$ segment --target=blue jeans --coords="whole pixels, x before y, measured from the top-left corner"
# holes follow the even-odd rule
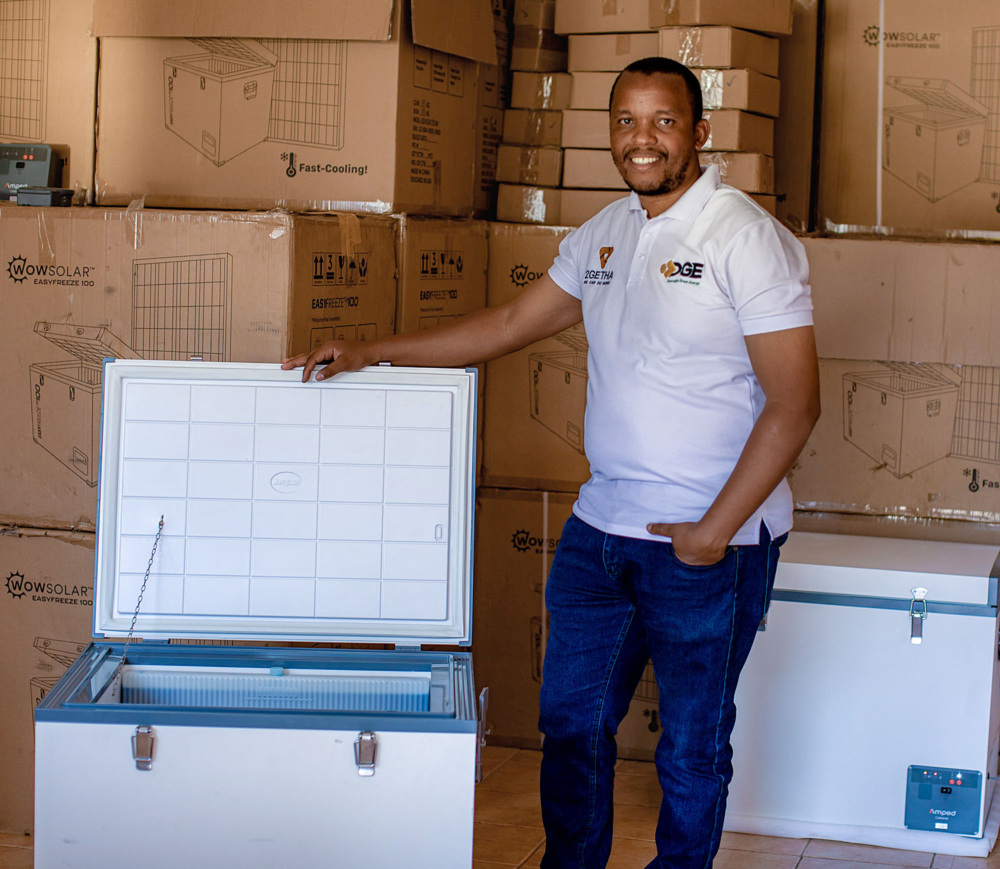
[[[708,869],[719,847],[728,786],[732,776],[730,736],[736,717],[734,698],[737,680],[769,602],[782,537],[773,541],[762,524],[759,546],[731,546],[720,563],[705,567],[691,567],[677,560],[670,542],[633,539],[600,532],[573,516],[566,522],[545,590],[550,623],[540,700],[540,729],[544,735],[540,793],[547,842],[541,869],[601,869],[607,864],[612,842],[614,768],[617,752],[615,736],[648,660],[652,660],[659,690],[662,733],[654,757],[663,795],[656,832],[658,856],[646,869]]]

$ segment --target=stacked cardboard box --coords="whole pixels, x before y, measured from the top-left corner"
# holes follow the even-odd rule
[[[779,114],[778,41],[770,33],[790,31],[791,4],[775,19],[775,5],[706,10],[694,4],[690,9],[681,8],[679,24],[658,27],[669,19],[654,7],[643,30],[623,31],[634,20],[641,21],[641,14],[627,3],[615,17],[605,7],[588,9],[586,4],[566,4],[560,7],[560,28],[569,31],[569,70],[573,79],[573,100],[563,122],[564,172],[563,219],[575,225],[623,194],[626,188],[610,158],[607,113],[611,87],[619,71],[633,61],[653,54],[677,59],[692,69],[700,79],[705,110],[713,132],[702,155],[702,165],[717,164],[724,181],[750,194],[773,213],[775,209],[774,164],[774,118]]]
[[[559,222],[559,187],[562,175],[561,123],[563,109],[569,105],[570,80],[566,73],[566,39],[554,34],[555,0],[515,0],[513,17],[512,82],[510,107],[505,114],[504,137],[498,151],[497,177],[499,182],[497,216],[498,220],[523,220],[536,223],[555,224]]]

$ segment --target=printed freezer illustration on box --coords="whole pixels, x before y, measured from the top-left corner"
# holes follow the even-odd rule
[[[948,456],[1000,463],[1000,380],[997,369],[985,366],[952,366],[923,363],[883,363],[874,368],[843,375],[843,431],[845,439],[899,479]]]
[[[103,358],[109,357],[123,359],[154,358],[176,360],[228,361],[230,354],[230,294],[232,258],[228,253],[192,257],[135,260],[132,273],[132,317],[131,346],[105,327],[36,321],[34,332],[68,353],[73,359],[34,363],[29,367],[32,439],[90,486],[96,487]]]
[[[531,417],[540,423],[580,453],[584,452],[583,436],[587,386],[587,340],[581,323],[552,337],[567,346],[567,350],[532,353],[529,357],[529,389]]]
[[[165,127],[219,166],[266,140],[335,149],[343,148],[343,116],[347,44],[343,41],[223,39],[190,39],[201,50],[197,53],[170,57],[163,61]],[[294,161],[290,159],[289,173],[294,175]]]
[[[971,93],[947,79],[889,75],[885,80],[887,104],[900,93],[909,99],[905,105],[887,105],[883,113],[883,168],[933,203],[973,183],[1000,181],[1000,27],[983,27],[973,29]]]

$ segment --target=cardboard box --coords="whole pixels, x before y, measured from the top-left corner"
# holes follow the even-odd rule
[[[630,63],[641,58],[658,55],[659,51],[659,39],[655,32],[648,31],[635,33],[590,34],[575,34],[568,37],[568,57],[567,68],[569,72],[584,71],[610,71],[619,72]]]
[[[8,528],[0,532],[0,574],[4,580],[0,592],[0,650],[5,664],[0,671],[0,690],[5,698],[0,707],[0,831],[23,834],[33,831],[34,803],[34,709],[91,640],[95,536],[79,532]]]
[[[602,190],[574,189],[566,188],[562,190],[561,203],[561,219],[565,226],[578,226],[595,215],[605,207],[627,195],[627,192],[619,189],[613,190]]]
[[[732,27],[718,26],[714,27],[668,27],[659,29],[658,52],[661,56],[676,59],[690,68],[742,68],[749,69],[774,77],[778,76],[779,60],[779,39]]]
[[[562,147],[536,147],[508,144],[500,144],[498,151],[498,160],[497,177],[500,182],[518,184],[557,187],[561,184],[562,170]]]
[[[502,222],[537,224],[551,226],[561,225],[560,211],[561,207],[561,190],[557,188],[501,183],[498,188],[497,219]]]
[[[504,114],[503,141],[508,143],[538,146],[560,146],[563,116],[562,111],[552,111],[529,109],[507,109]]]
[[[724,183],[749,193],[774,194],[774,162],[773,158],[763,154],[736,152],[715,152],[701,151],[699,157],[702,166],[714,165],[718,167],[721,179]]]
[[[759,115],[731,110],[712,110],[704,113],[711,129],[706,148],[718,151],[751,151],[772,155],[774,148],[774,120]],[[568,110],[563,113],[561,145],[565,148],[587,148],[610,149],[609,119],[607,111],[589,110]]]
[[[777,35],[792,33],[793,21],[792,0],[755,0],[751,3],[740,0],[649,0],[649,25],[655,28],[680,25],[726,25],[741,29]]]
[[[49,143],[65,162],[60,185],[74,190],[74,201],[80,204],[93,200],[93,187],[97,74],[97,40],[90,35],[90,9],[88,5],[70,0],[52,0],[45,2],[8,3],[0,16],[0,55],[4,60],[2,95],[0,99],[0,141],[14,144]]]
[[[778,115],[780,103],[780,85],[778,80],[750,70],[692,70],[700,79],[705,110],[736,109],[774,117]],[[611,88],[618,74],[607,72],[576,72],[572,74],[572,96],[569,108],[608,111]]]
[[[817,349],[820,357],[861,360],[890,360],[900,362],[945,362],[957,365],[1000,366],[1000,347],[994,338],[1000,331],[1000,307],[996,304],[995,279],[1000,270],[1000,245],[983,244],[830,238],[802,238],[810,265]]]
[[[815,115],[818,107],[816,89],[819,20],[819,5],[809,0],[795,0],[793,34],[779,37],[779,69],[790,71],[781,85],[779,116],[775,123],[774,151],[762,151],[775,154],[775,186],[780,196],[777,205],[777,217],[797,233],[815,230],[815,199],[814,178],[817,173]]]
[[[497,59],[496,64],[480,64],[478,72],[478,98],[475,128],[475,146],[473,194],[473,211],[479,215],[490,215],[495,211],[497,146],[502,139],[503,127],[503,110],[509,100],[509,63],[510,49],[508,15],[509,3],[504,0],[493,0],[494,31]]]
[[[772,194],[774,190],[774,158],[761,154],[734,152],[715,152],[701,151],[699,157],[702,166],[713,164],[718,167],[723,182],[746,192]],[[563,154],[563,186],[567,188],[628,189],[613,161],[610,150],[582,149],[566,148]]]
[[[332,337],[368,338],[393,333],[396,302],[395,222],[389,217],[162,211],[86,208],[11,208],[5,209],[0,224],[0,258],[8,265],[0,277],[0,299],[5,313],[0,325],[0,362],[6,374],[0,382],[0,399],[8,410],[0,421],[0,522],[94,530],[100,417],[101,360],[105,357],[277,362],[289,352],[306,350]]]
[[[1000,6],[990,3],[942,4],[921,0],[888,0],[881,6],[873,0],[848,0],[826,8],[820,158],[819,227],[838,232],[877,227],[880,232],[935,234],[961,232],[970,237],[1000,231],[1000,61]],[[884,21],[879,30],[879,11],[884,8]]]
[[[473,611],[473,646],[477,683],[491,690],[486,724],[490,743],[538,748],[541,738],[538,729],[538,701],[548,617],[544,603],[544,588],[554,552],[575,499],[575,494],[480,488],[476,506],[475,597]]]
[[[555,0],[515,0],[513,14],[511,68],[515,70],[546,72],[565,70],[567,58],[567,39],[554,33]]]
[[[614,163],[610,150],[565,148],[564,153],[563,184],[566,188],[610,189],[627,190],[627,186]]]
[[[408,332],[443,324],[485,306],[488,246],[488,224],[483,221],[404,216],[398,216],[397,257],[399,271],[396,316],[396,332]]]
[[[572,81],[569,74],[560,72],[554,73],[539,73],[516,71],[512,74],[510,106],[514,108],[520,108],[550,110],[561,110],[570,107]]]
[[[586,338],[581,324],[487,364],[483,478],[485,485],[515,488],[540,488],[553,491],[576,491],[589,477],[589,464],[583,453],[583,432],[587,379]],[[558,246],[569,230],[564,227],[536,227],[497,223],[491,225],[487,301],[489,305],[503,304],[517,296],[534,278],[546,273],[558,251]]]
[[[528,748],[538,748],[542,738],[538,729],[539,699],[544,653],[548,635],[548,615],[544,603],[544,591],[551,563],[565,523],[571,514],[576,495],[551,492],[480,488],[477,499],[476,596],[474,607],[473,648],[478,684],[490,687],[490,699],[486,724],[489,744]],[[646,667],[627,715],[619,727],[617,738],[619,757],[651,760],[661,732],[658,717],[658,693],[651,666]]]
[[[1000,246],[882,240],[804,239],[810,265],[824,413],[789,477],[798,509],[994,522],[1000,521],[1000,352],[992,338],[1000,318],[994,302],[993,279],[1000,267]]]
[[[309,4],[283,8],[281,16],[264,10],[253,21],[251,39],[244,35],[251,17],[243,5],[231,2],[213,4],[212,15],[199,14],[199,4],[150,2],[137,7],[114,0],[99,0],[95,9],[95,32],[102,37],[96,194],[101,204],[121,205],[143,196],[147,205],[165,206],[433,213],[467,215],[472,212],[479,62],[496,63],[492,13],[487,0],[450,0],[431,9],[414,0],[411,39],[410,2],[352,0],[318,11]],[[381,13],[376,26],[359,28],[357,18]]]
[[[738,0],[618,0],[612,3],[605,0],[557,0],[555,26],[556,33],[606,33],[629,32],[679,25],[727,25],[744,29],[779,34],[792,32],[792,0],[756,0],[752,4]]]

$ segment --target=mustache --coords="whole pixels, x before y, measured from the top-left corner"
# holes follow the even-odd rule
[[[623,152],[622,159],[628,159],[635,154],[640,154],[644,156],[659,156],[665,159],[669,160],[669,153],[659,148],[637,147],[632,147]]]

